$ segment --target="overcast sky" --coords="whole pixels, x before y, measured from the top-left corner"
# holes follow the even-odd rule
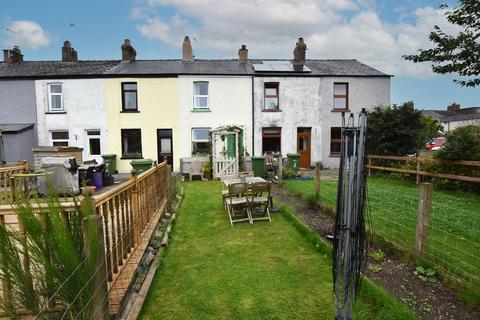
[[[16,0],[2,3],[0,41],[3,48],[19,45],[27,60],[59,60],[61,56],[60,48],[64,40],[69,40],[78,52],[80,59],[96,60],[103,59],[119,59],[121,55],[120,46],[124,38],[129,38],[137,51],[137,59],[181,58],[181,45],[184,35],[190,35],[193,43],[194,55],[198,58],[235,58],[241,44],[246,44],[251,58],[292,58],[296,39],[303,36],[308,47],[307,58],[316,59],[330,59],[353,58],[394,76],[392,83],[392,104],[412,100],[418,108],[444,108],[453,101],[465,106],[480,106],[480,89],[463,88],[452,83],[452,76],[433,75],[428,64],[415,64],[401,59],[402,55],[413,53],[419,48],[429,48],[428,34],[436,24],[449,33],[455,33],[456,29],[447,23],[443,11],[437,7],[444,1],[316,0],[97,0],[67,1],[55,0],[27,1]],[[456,1],[449,1],[452,6]]]

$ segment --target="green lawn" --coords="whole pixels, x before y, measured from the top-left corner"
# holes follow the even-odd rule
[[[258,222],[252,225],[243,223],[231,227],[221,202],[219,182],[194,182],[186,184],[184,200],[178,212],[170,243],[165,252],[141,314],[141,319],[333,319],[334,309],[332,290],[330,249],[316,234],[298,221],[287,207],[283,206],[280,213],[273,215],[272,223]],[[415,319],[400,303],[383,291],[365,280],[360,299],[355,307],[355,319]]]
[[[477,288],[480,284],[480,196],[471,193],[434,190],[433,195],[433,208],[428,246],[428,255],[430,260],[449,274],[462,279],[465,285]],[[419,187],[409,182],[381,176],[373,176],[368,178],[367,190],[368,194],[368,204],[372,218],[373,231],[398,247],[410,253],[414,252],[415,244],[415,235],[418,204]],[[314,197],[314,181],[286,180],[285,185],[290,191],[308,200]],[[329,207],[333,209],[336,203],[337,182],[333,180],[322,180],[321,187],[321,201]]]

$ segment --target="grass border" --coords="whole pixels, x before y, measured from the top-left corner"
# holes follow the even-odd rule
[[[381,318],[382,311],[386,308],[391,310],[393,309],[398,316],[398,319],[417,319],[413,312],[403,303],[393,297],[383,288],[373,283],[370,279],[363,277],[362,282],[361,294],[359,298],[372,308],[372,312],[378,314]],[[313,230],[304,224],[295,214],[293,209],[289,206],[279,201],[276,203],[280,203],[282,208],[287,209],[280,211],[280,215],[286,219],[297,231],[301,235],[311,244],[321,253],[327,255],[328,258],[332,259],[332,248]]]

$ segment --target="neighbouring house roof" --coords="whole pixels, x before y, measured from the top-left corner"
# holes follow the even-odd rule
[[[355,60],[307,60],[305,64],[312,72],[255,72],[252,65],[268,61],[286,61],[284,60],[250,60],[246,62],[242,62],[237,59],[223,59],[205,60],[199,59],[187,62],[177,59],[172,60],[152,60],[120,61],[116,60],[100,61],[83,61],[71,62],[49,61],[29,61],[14,63],[8,63],[0,62],[0,78],[44,78],[67,77],[109,77],[132,76],[167,76],[190,75],[234,75],[283,76],[299,76],[303,77],[316,76],[387,77],[391,76]]]
[[[480,119],[480,107],[471,107],[469,108],[462,108],[457,111],[443,110],[424,110],[421,112],[425,115],[429,115],[431,116],[440,122],[445,122],[462,121],[469,120]]]
[[[2,134],[16,134],[21,133],[28,130],[33,128],[34,126],[34,124],[0,124],[0,130]]]
[[[118,61],[111,60],[109,61],[79,61],[73,62],[51,61],[27,61],[15,63],[10,63],[0,62],[0,78],[34,78],[72,76],[98,76],[109,70],[120,62]]]

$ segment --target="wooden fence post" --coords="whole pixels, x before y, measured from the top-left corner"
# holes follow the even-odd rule
[[[278,176],[278,180],[279,184],[282,184],[283,180],[283,173],[282,175],[283,167],[283,158],[280,154],[278,165],[278,170],[277,174]]]
[[[139,222],[139,214],[138,193],[138,189],[137,191],[138,186],[136,172],[133,168],[131,171],[131,175],[130,179],[134,180],[134,184],[132,190],[132,194],[131,207],[133,220],[132,231],[133,244],[134,246],[138,243],[140,239]]]
[[[88,232],[93,224],[93,230],[97,235],[96,247],[97,255],[95,265],[96,275],[95,273],[93,293],[91,313],[92,312],[90,319],[95,320],[105,320],[109,319],[109,308],[108,285],[105,262],[106,262],[104,236],[102,217],[99,215],[90,215],[82,220],[84,235],[83,233],[84,241],[85,253],[88,257],[91,251]]]
[[[316,162],[315,171],[315,195],[317,200],[321,199],[320,198],[321,184],[321,162],[319,161]]]
[[[421,178],[420,173],[419,175],[420,167],[420,161],[417,157],[416,162],[417,160],[416,167],[416,173],[417,171],[416,178],[416,183],[417,185],[420,184]]]
[[[421,183],[420,187],[420,191],[418,211],[417,219],[416,232],[416,252],[417,258],[424,254],[426,249],[428,238],[428,234],[432,209],[432,195],[433,185],[430,183]]]
[[[371,157],[368,157],[368,176],[371,176],[371,168],[372,162]]]

